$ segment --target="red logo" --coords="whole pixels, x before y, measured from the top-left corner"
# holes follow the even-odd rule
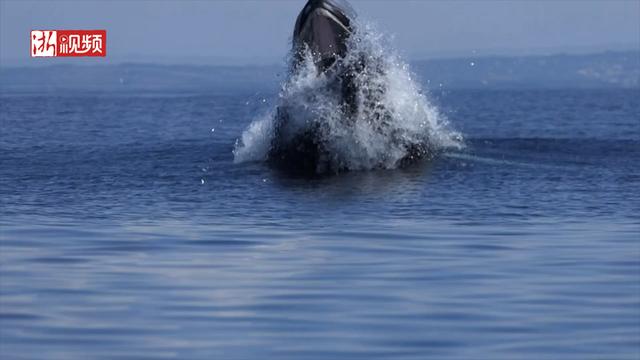
[[[78,57],[82,56],[99,57],[106,57],[106,30],[33,30],[31,33],[31,57]]]

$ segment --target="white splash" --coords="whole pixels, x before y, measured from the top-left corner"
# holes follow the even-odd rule
[[[235,163],[267,160],[274,141],[285,142],[313,127],[316,131],[317,141],[326,150],[323,159],[330,167],[352,170],[365,170],[377,168],[396,168],[409,154],[411,145],[418,144],[431,153],[436,153],[447,148],[463,146],[462,136],[449,128],[447,118],[426,98],[408,67],[386,44],[381,35],[370,26],[360,26],[348,45],[348,56],[342,61],[343,67],[356,66],[364,59],[367,66],[355,76],[357,96],[356,113],[347,121],[341,98],[340,91],[336,89],[336,73],[318,74],[311,55],[307,54],[303,62],[289,77],[282,87],[276,108],[252,122],[236,143],[234,158]],[[285,109],[289,117],[286,128],[279,132],[279,138],[274,140],[278,109]]]

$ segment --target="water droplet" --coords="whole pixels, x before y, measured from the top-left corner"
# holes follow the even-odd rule
[[[215,132],[215,128],[213,128],[212,127],[211,132]]]
[[[471,67],[475,66],[475,62],[470,62],[470,66],[473,66]]]

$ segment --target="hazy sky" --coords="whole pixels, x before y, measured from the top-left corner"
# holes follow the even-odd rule
[[[279,62],[287,52],[295,19],[305,0],[262,0],[158,1],[148,0],[126,1],[36,1],[0,0],[0,63],[4,65],[30,64],[44,59],[29,59],[29,30],[34,29],[107,29],[109,61],[146,61],[203,63],[218,62]],[[352,4],[362,17],[373,21],[383,30],[394,36],[393,42],[400,53],[410,58],[420,58],[436,56],[500,53],[517,54],[530,53],[569,52],[640,47],[640,0],[607,0],[535,1],[513,0],[488,1],[438,0],[352,0]],[[62,59],[46,59],[50,62]]]

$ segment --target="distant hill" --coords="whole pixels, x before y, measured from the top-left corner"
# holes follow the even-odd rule
[[[635,88],[640,86],[640,51],[628,51],[624,52],[608,52],[585,55],[564,55],[509,57],[493,57],[442,59],[422,61],[413,64],[414,71],[420,75],[432,87],[443,85],[452,88],[597,88],[605,87],[622,88]]]
[[[277,89],[286,72],[284,66],[212,66],[133,64],[84,66],[74,65],[56,65],[37,67],[0,67],[0,92],[10,92],[109,91],[128,92],[151,91],[166,92],[243,90],[270,91]],[[504,56],[469,58],[436,59],[412,62],[412,68],[427,88],[484,88],[488,89],[515,88],[640,88],[640,51],[620,51],[585,55],[565,55],[508,57]]]
[[[245,89],[249,88],[270,89],[278,85],[278,75],[283,76],[285,68],[277,66],[252,66],[244,67],[222,66],[130,64],[121,64],[117,65],[98,65],[90,66],[68,65],[56,65],[41,67],[0,68],[0,91],[119,91],[123,92],[140,91],[182,92],[187,91],[217,91],[227,89]]]

